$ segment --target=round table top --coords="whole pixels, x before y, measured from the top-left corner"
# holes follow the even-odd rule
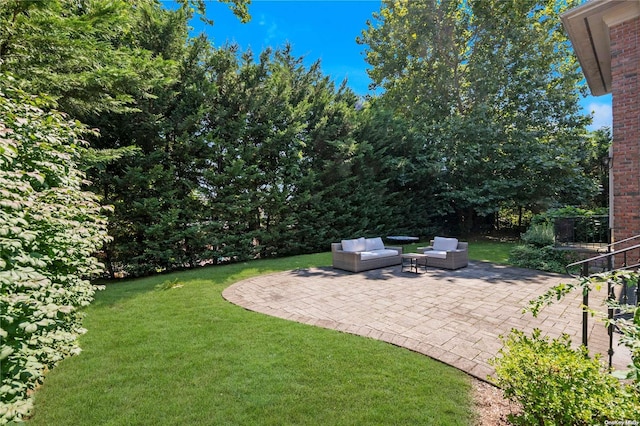
[[[407,236],[400,235],[396,236],[387,236],[386,238],[389,240],[396,241],[409,242],[418,241],[420,237],[412,236]]]

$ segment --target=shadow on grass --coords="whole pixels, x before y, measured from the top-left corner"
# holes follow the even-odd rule
[[[426,273],[402,272],[400,265],[355,273],[334,269],[330,267],[321,267],[309,269],[301,269],[290,272],[299,276],[320,277],[347,277],[355,275],[361,275],[369,280],[390,280],[399,278],[420,280],[423,276],[427,276],[431,279],[452,280],[463,282],[467,280],[480,280],[490,283],[511,283],[521,285],[523,281],[532,280],[542,277],[570,277],[566,275],[556,274],[541,271],[485,262],[469,262],[468,267],[455,270],[451,270],[428,267]]]
[[[149,292],[161,290],[196,282],[203,282],[209,286],[219,286],[220,292],[233,283],[264,274],[289,271],[293,274],[312,277],[321,276],[338,278],[353,275],[353,273],[331,268],[331,252],[325,252],[316,254],[293,256],[282,258],[255,260],[222,265],[207,266],[199,268],[160,274],[148,277],[113,280],[99,280],[96,284],[105,285],[108,290],[97,292],[93,305],[100,306],[113,305]],[[454,280],[461,282],[467,280],[482,280],[488,282],[516,283],[542,276],[561,276],[534,270],[513,267],[501,264],[479,261],[469,262],[469,267],[456,270],[429,268],[426,273],[431,279]],[[399,278],[421,280],[424,274],[416,274],[409,272],[401,272],[401,266],[397,266],[360,272],[367,280],[391,280]],[[405,252],[414,251],[419,244],[405,246]]]
[[[331,263],[331,256],[330,252],[293,256],[283,258],[263,259],[220,265],[205,266],[193,269],[163,273],[146,277],[141,277],[110,280],[98,280],[93,284],[105,286],[106,290],[96,292],[95,299],[93,303],[96,307],[113,305],[149,292],[166,290],[183,285],[198,282],[202,282],[210,286],[219,286],[220,292],[226,287],[236,282],[260,275],[291,270],[299,270],[312,267],[320,267]]]

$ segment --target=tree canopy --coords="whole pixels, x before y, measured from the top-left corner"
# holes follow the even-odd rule
[[[578,101],[585,90],[582,76],[568,40],[561,26],[558,15],[576,2],[549,0],[506,1],[500,0],[417,0],[383,1],[383,7],[368,24],[358,41],[366,46],[366,60],[372,67],[369,72],[375,86],[385,89],[379,101],[396,114],[406,117],[425,138],[422,148],[440,163],[440,170],[431,177],[467,229],[471,229],[473,215],[486,216],[509,204],[538,210],[555,202],[577,202],[587,200],[593,192],[593,181],[585,177],[579,165],[579,154],[584,147],[588,117],[581,113]]]

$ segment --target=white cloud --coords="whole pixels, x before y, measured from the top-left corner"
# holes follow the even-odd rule
[[[278,39],[280,37],[280,33],[278,25],[274,22],[269,27],[267,31],[266,38],[265,40],[267,44],[269,44],[273,41]]]
[[[279,44],[280,40],[283,36],[276,21],[269,16],[265,14],[261,14],[257,20],[257,24],[261,27],[264,35],[262,42],[263,43],[263,47],[270,46],[274,44]]]
[[[586,108],[589,113],[593,114],[593,122],[589,129],[594,130],[598,129],[602,127],[607,127],[612,128],[612,107],[610,103],[599,103],[593,102],[588,104],[587,108]]]

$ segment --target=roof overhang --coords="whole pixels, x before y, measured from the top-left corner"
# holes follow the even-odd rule
[[[561,19],[571,41],[592,94],[596,96],[607,94],[611,91],[612,76],[611,71],[611,58],[609,28],[616,25],[634,18],[640,16],[640,0],[591,0],[562,14]]]

